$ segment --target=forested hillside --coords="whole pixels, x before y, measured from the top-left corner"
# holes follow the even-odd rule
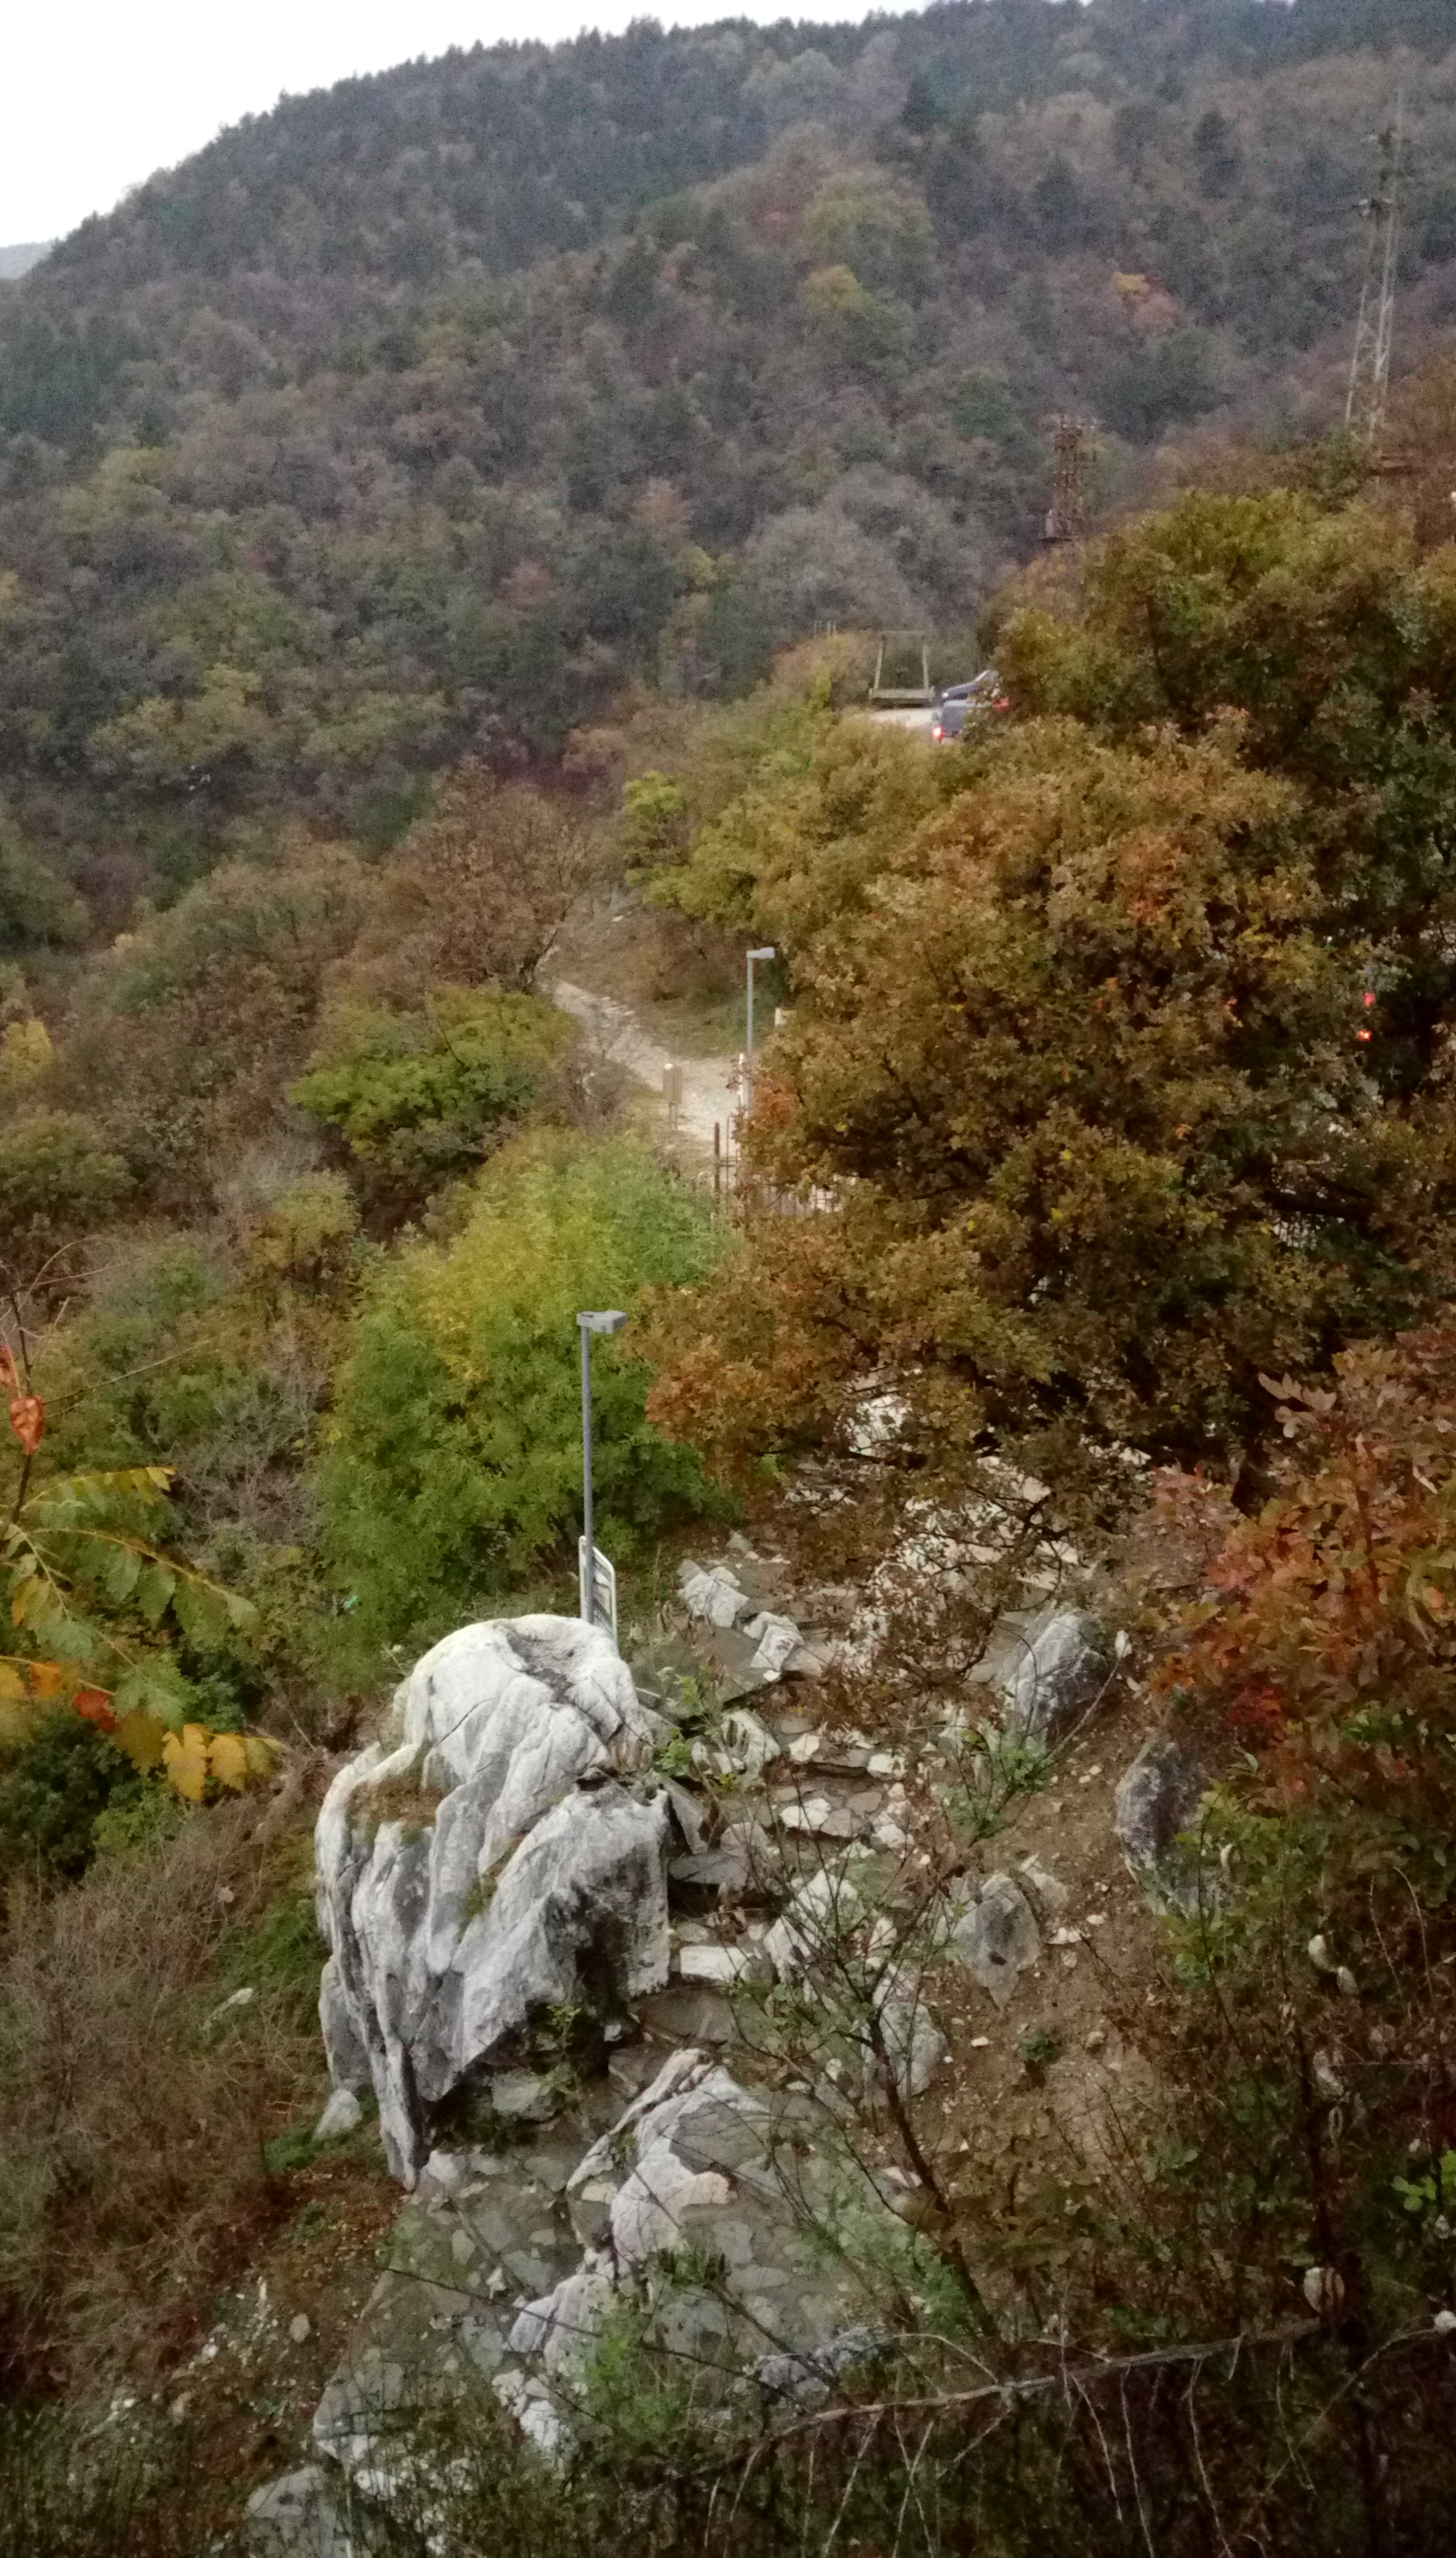
[[[166,897],[284,806],[382,845],[420,808],[430,773],[465,756],[542,760],[645,684],[690,695],[742,688],[781,643],[827,626],[894,624],[964,635],[1005,569],[1035,546],[1048,488],[1047,420],[1064,403],[1097,421],[1103,500],[1136,492],[1166,442],[1205,422],[1278,437],[1339,420],[1375,131],[1403,78],[1413,143],[1401,270],[1400,358],[1413,360],[1456,309],[1456,50],[1439,0],[977,1],[850,28],[720,27],[459,54],[280,104],[88,223],[0,301],[0,780],[16,822],[114,926],[139,887]]]

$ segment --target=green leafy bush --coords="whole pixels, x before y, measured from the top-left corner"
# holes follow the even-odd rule
[[[38,1108],[12,1120],[0,1133],[0,1266],[10,1287],[29,1287],[65,1250],[111,1211],[129,1185],[126,1166],[88,1119],[70,1112]]]
[[[550,1069],[574,1036],[569,1019],[538,997],[522,993],[487,993],[444,987],[422,1014],[402,1014],[374,1008],[352,1008],[335,1018],[323,1049],[292,1092],[293,1101],[342,1136],[366,1193],[402,1213],[481,1161],[508,1125],[543,1099]]]
[[[581,1486],[577,1310],[631,1305],[643,1288],[691,1282],[713,1261],[714,1231],[705,1208],[635,1144],[541,1135],[505,1148],[482,1176],[472,1216],[456,1242],[404,1251],[382,1275],[363,1314],[340,1381],[332,1446],[322,1470],[323,1529],[337,1569],[359,1594],[350,1622],[370,1640],[401,1639],[436,1633],[497,1596],[511,1579],[579,1530]],[[706,1501],[707,1488],[697,1460],[646,1422],[648,1374],[629,1331],[598,1346],[594,1364],[598,1534],[619,1555]]]
[[[33,1736],[0,1765],[0,1856],[12,1871],[38,1866],[71,1879],[84,1870],[96,1846],[96,1824],[105,1814],[134,1807],[149,1789],[141,1776],[111,1740],[68,1708],[48,1715]]]

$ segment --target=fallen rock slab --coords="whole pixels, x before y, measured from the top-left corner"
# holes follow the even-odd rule
[[[341,2511],[338,2480],[318,2463],[308,2465],[256,2490],[247,2503],[243,2528],[243,2545],[248,2558],[361,2558],[362,2542]]]

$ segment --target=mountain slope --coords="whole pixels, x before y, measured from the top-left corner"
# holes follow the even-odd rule
[[[638,683],[710,691],[751,677],[773,645],[826,624],[866,621],[963,630],[1005,563],[1034,545],[1047,490],[1047,418],[1071,404],[1099,421],[1104,495],[1134,492],[1161,440],[1205,418],[1283,428],[1333,421],[1359,280],[1371,135],[1404,77],[1416,135],[1402,272],[1401,353],[1428,346],[1456,307],[1456,51],[1436,0],[976,0],[857,28],[721,27],[454,55],[284,104],[242,125],[57,248],[0,314],[0,773],[33,829],[91,847],[140,830],[176,878],[257,813],[289,805],[387,839],[442,760],[545,754]]]

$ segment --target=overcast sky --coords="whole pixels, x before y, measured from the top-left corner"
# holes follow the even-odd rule
[[[63,235],[93,211],[104,211],[157,168],[176,164],[243,114],[269,109],[283,91],[298,92],[461,44],[569,38],[584,24],[619,32],[634,17],[657,13],[665,24],[702,24],[727,15],[844,21],[867,13],[852,0],[533,0],[530,7],[510,7],[502,0],[10,0],[0,54],[4,85],[0,116],[0,245]]]

